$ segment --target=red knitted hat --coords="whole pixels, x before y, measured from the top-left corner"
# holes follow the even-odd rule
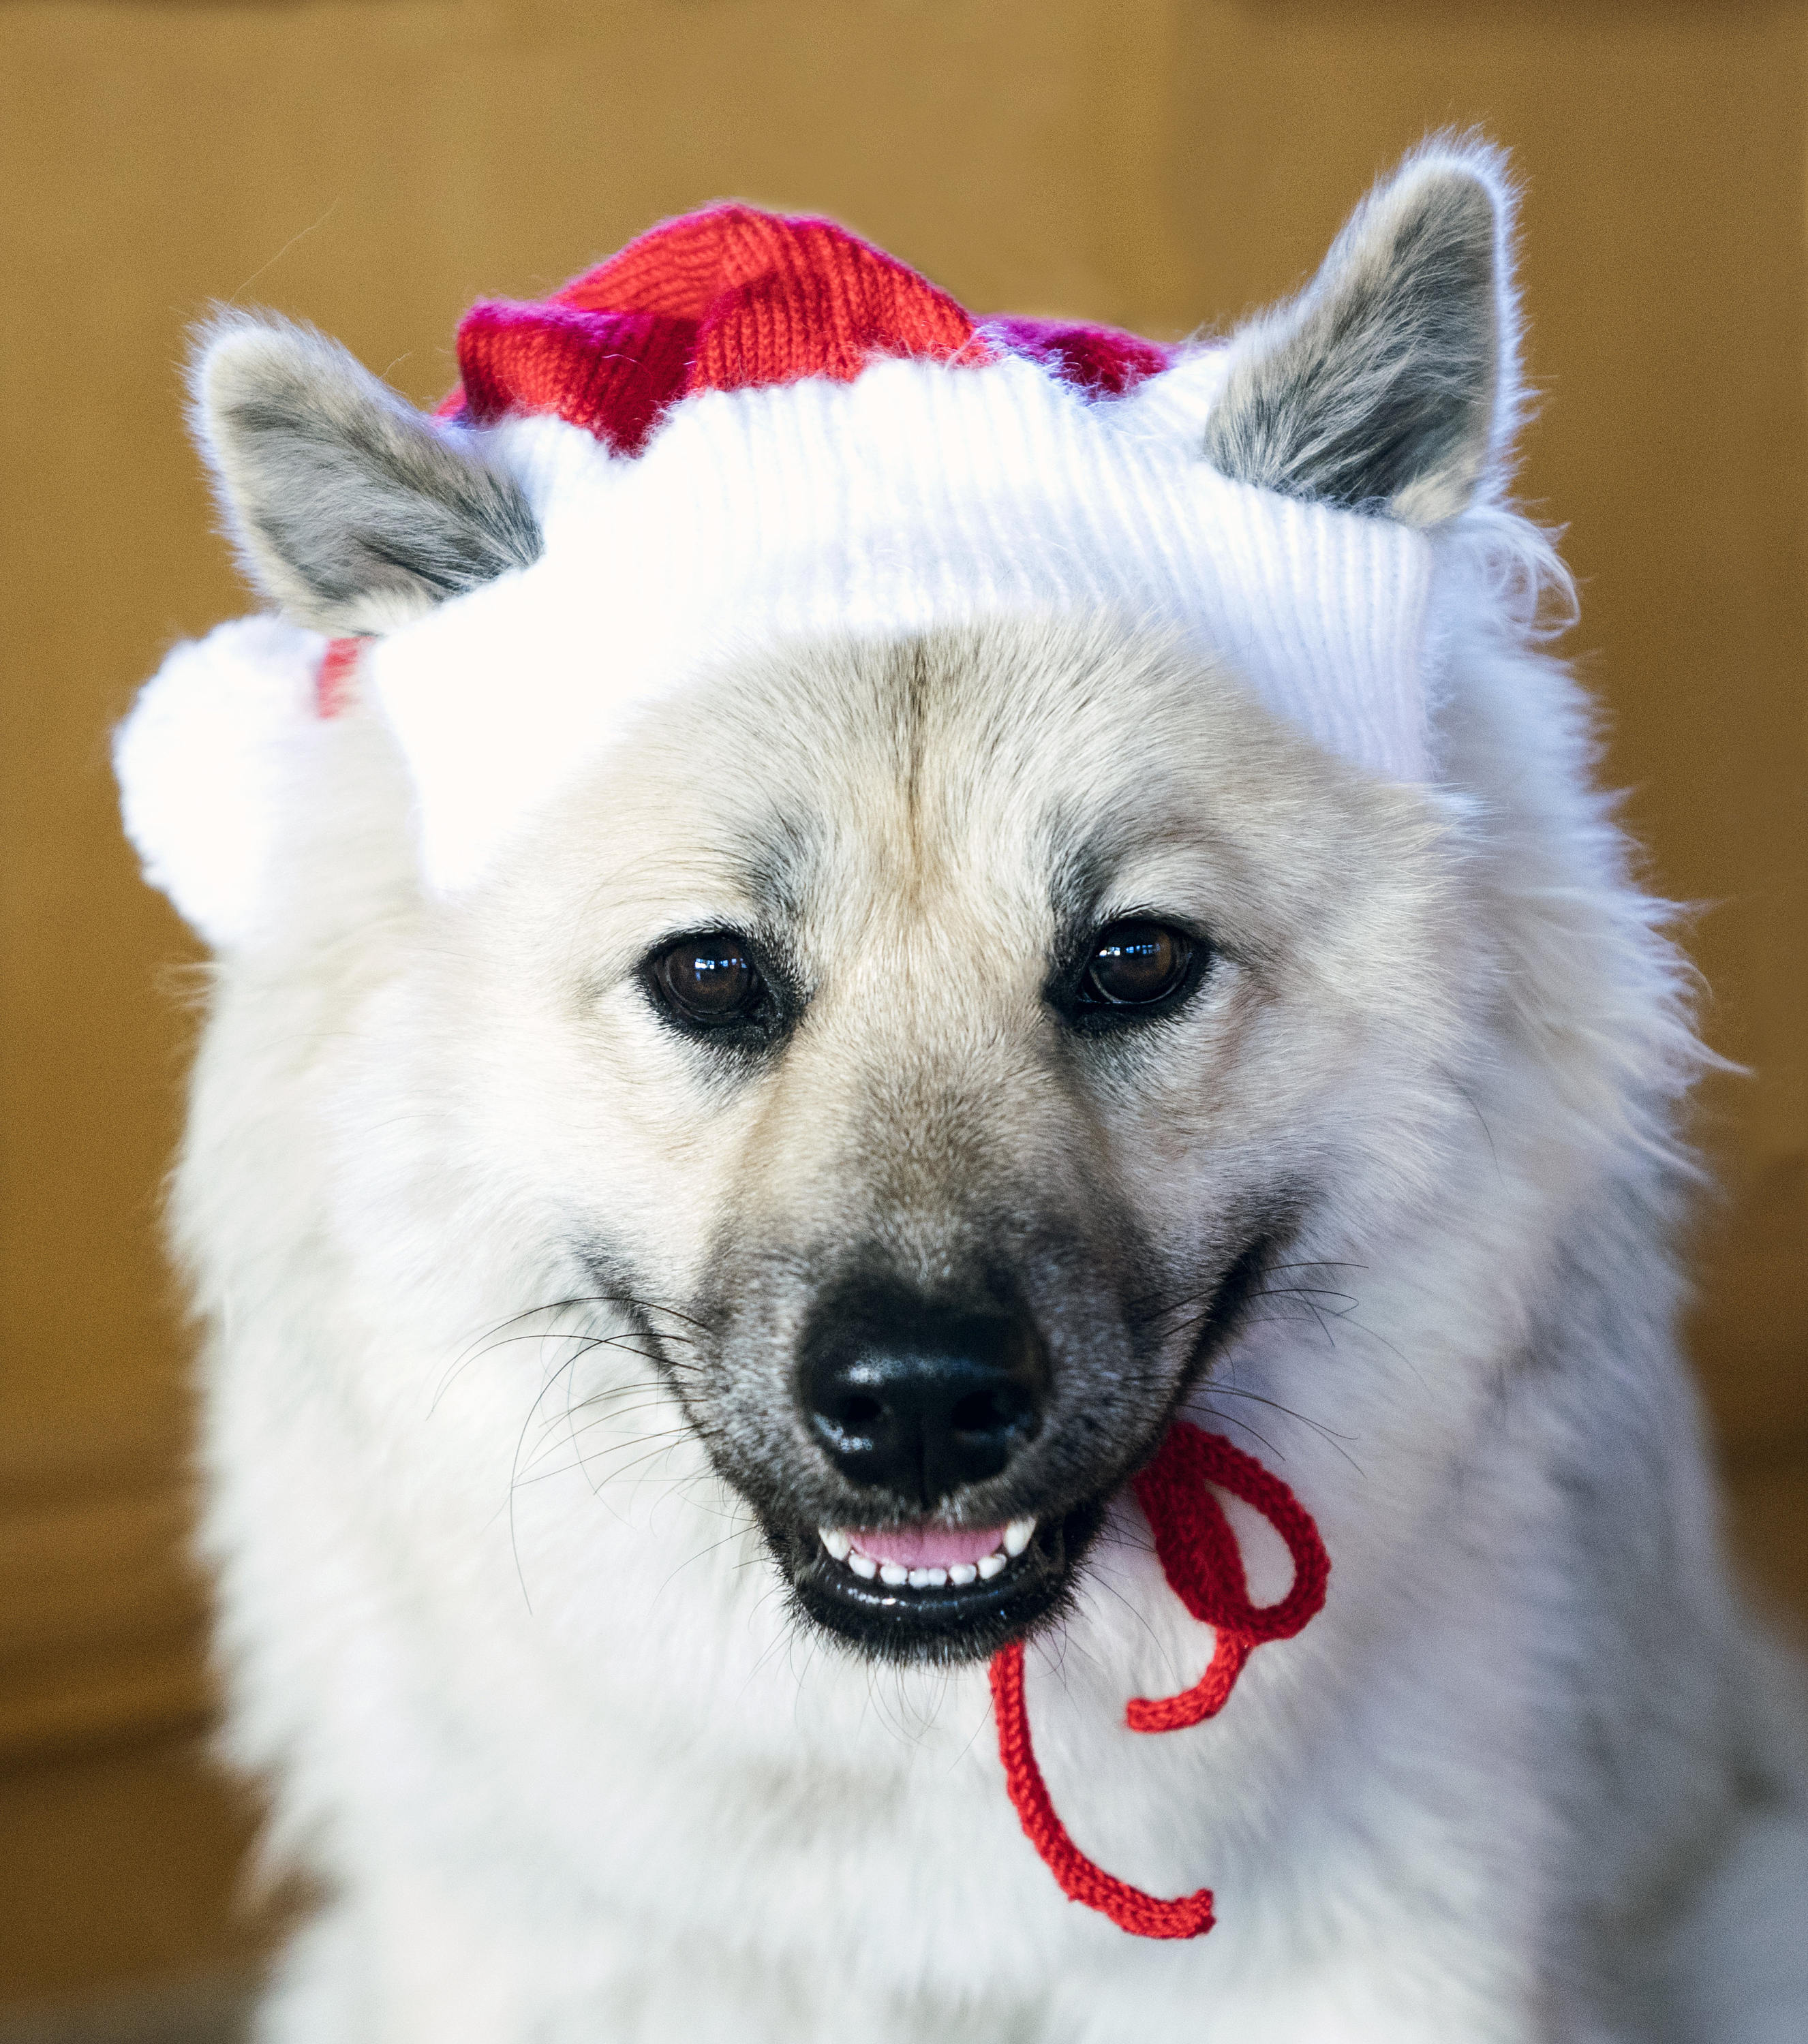
[[[1168,365],[1168,351],[1139,336],[1090,325],[1017,317],[978,323],[952,298],[903,264],[829,220],[770,213],[745,205],[722,204],[660,225],[542,302],[481,301],[468,311],[457,335],[461,383],[440,408],[442,416],[485,426],[510,415],[551,413],[589,431],[616,453],[637,455],[669,405],[697,391],[787,384],[810,377],[852,382],[875,357],[895,355],[983,367],[1004,352],[1030,359],[1090,396],[1117,397]]]

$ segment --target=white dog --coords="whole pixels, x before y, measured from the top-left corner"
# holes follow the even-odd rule
[[[477,307],[460,333],[461,394],[429,423],[319,336],[271,321],[217,325],[198,361],[198,428],[250,571],[282,609],[175,653],[119,740],[128,822],[148,866],[221,953],[175,1196],[176,1233],[207,1330],[206,1464],[233,1757],[271,1785],[275,1839],[321,1892],[264,2005],[267,2044],[876,2044],[960,2036],[1000,2044],[1783,2043],[1808,2034],[1808,1793],[1786,1692],[1729,1587],[1676,1320],[1679,1101],[1698,1062],[1681,968],[1593,786],[1587,709],[1537,623],[1561,569],[1502,497],[1518,396],[1504,181],[1485,152],[1433,146],[1367,202],[1303,296],[1214,349],[966,313],[835,227],[728,207],[666,225],[544,305]],[[1125,1722],[1131,1698],[1179,1695],[1212,1681],[1157,1736]]]

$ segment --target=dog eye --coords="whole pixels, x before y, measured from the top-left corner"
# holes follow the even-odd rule
[[[1101,933],[1080,982],[1078,998],[1083,1005],[1123,1009],[1149,1006],[1170,996],[1187,978],[1194,956],[1193,942],[1180,932],[1152,921],[1126,921],[1107,926]]]
[[[721,1027],[749,1021],[760,1008],[766,988],[744,939],[730,932],[717,932],[681,939],[667,946],[649,962],[649,978],[656,993],[676,1017],[694,1026]]]

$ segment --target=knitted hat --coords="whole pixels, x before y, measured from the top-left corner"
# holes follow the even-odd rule
[[[1388,519],[1283,495],[1221,475],[1200,454],[1223,352],[1175,350],[1101,328],[1013,318],[977,321],[928,281],[833,223],[724,205],[664,225],[542,302],[478,304],[459,331],[460,387],[440,409],[445,420],[491,429],[490,459],[518,478],[541,527],[541,556],[351,650],[260,620],[175,651],[121,732],[117,751],[129,828],[152,878],[217,945],[243,941],[257,924],[260,843],[308,723],[351,688],[375,699],[413,773],[422,869],[430,889],[450,893],[479,882],[510,835],[661,699],[739,651],[829,636],[902,634],[1002,616],[1110,614],[1183,632],[1326,750],[1379,774],[1410,781],[1426,771],[1424,625],[1433,551],[1424,534]]]

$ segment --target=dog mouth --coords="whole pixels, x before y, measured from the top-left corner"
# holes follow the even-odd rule
[[[774,1541],[798,1603],[814,1622],[875,1658],[906,1662],[964,1662],[985,1658],[1063,1609],[1070,1596],[1075,1566],[1103,1516],[1097,1503],[1044,1519],[1029,1515],[987,1527],[959,1527],[932,1520],[889,1528],[822,1527]]]

